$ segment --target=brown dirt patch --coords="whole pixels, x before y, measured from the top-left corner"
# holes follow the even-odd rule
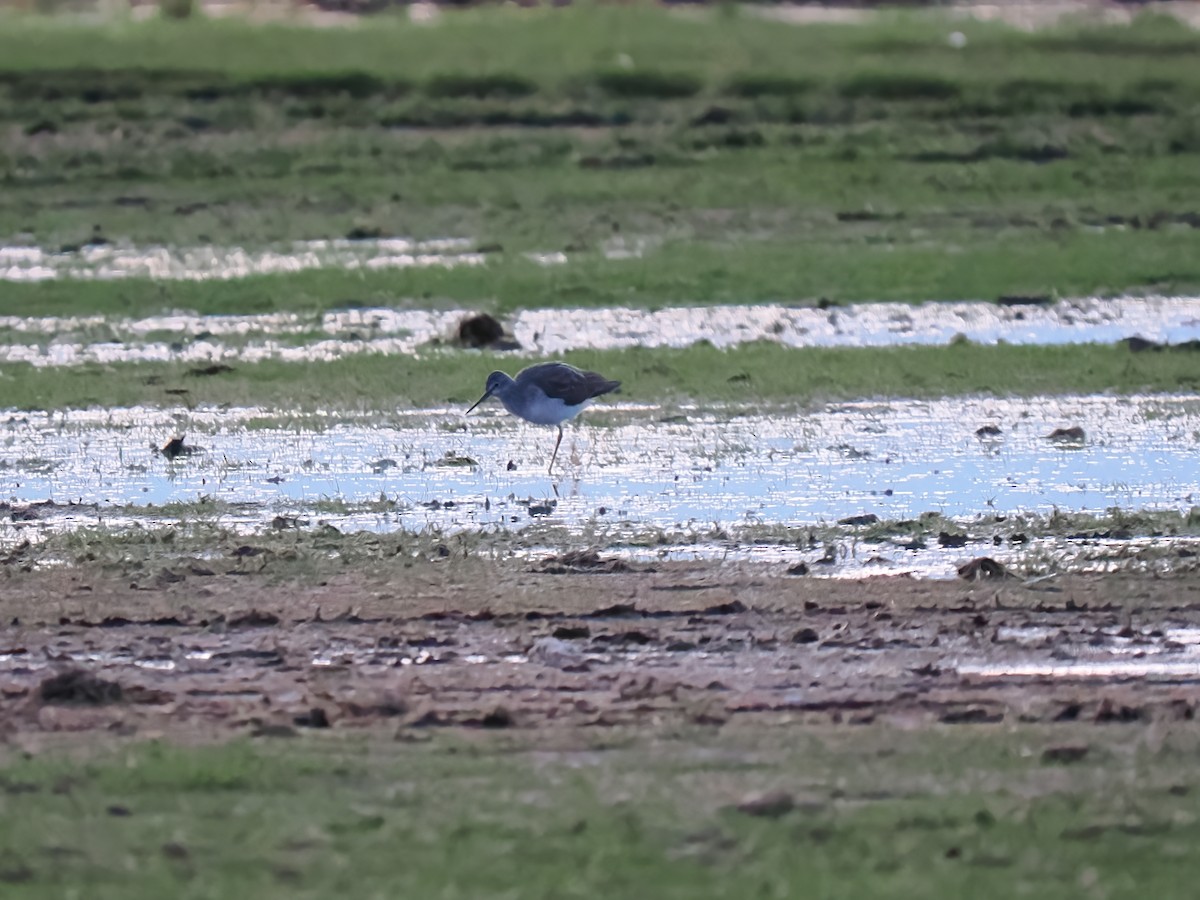
[[[1106,725],[1192,717],[1200,695],[1200,654],[1193,653],[1192,634],[1200,635],[1200,578],[1072,577],[1027,587],[1014,579],[965,583],[886,578],[848,582],[770,575],[750,565],[672,564],[629,571],[608,569],[599,558],[522,563],[445,560],[368,573],[346,573],[319,583],[276,582],[249,573],[162,578],[134,588],[126,580],[74,570],[10,574],[2,608],[7,625],[0,633],[0,719],[4,733],[107,729],[119,733],[290,733],[295,729],[389,724],[412,736],[441,725],[510,728],[772,721],[959,725],[1004,722],[1091,722]],[[63,684],[83,690],[72,702],[52,701]]]

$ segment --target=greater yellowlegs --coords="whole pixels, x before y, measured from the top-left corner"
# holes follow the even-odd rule
[[[582,370],[561,362],[547,362],[523,368],[514,379],[499,370],[488,375],[485,394],[466,411],[467,415],[490,396],[497,396],[509,412],[535,424],[558,426],[558,436],[548,470],[550,475],[563,436],[562,423],[574,417],[595,398],[619,389],[620,382],[608,379],[594,372]]]

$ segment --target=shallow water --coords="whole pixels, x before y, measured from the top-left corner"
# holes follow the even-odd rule
[[[837,404],[810,414],[732,417],[691,409],[666,417],[660,409],[608,404],[609,414],[625,422],[607,427],[568,427],[554,479],[545,474],[555,431],[526,425],[492,407],[464,419],[460,410],[431,410],[366,424],[319,416],[301,417],[285,428],[246,428],[264,410],[93,410],[12,416],[0,425],[0,492],[14,507],[45,500],[83,505],[39,509],[25,521],[5,522],[0,541],[12,542],[88,525],[191,520],[207,515],[203,505],[165,513],[146,506],[218,500],[217,522],[250,531],[268,527],[276,515],[299,517],[301,528],[329,523],[343,530],[518,529],[547,522],[581,536],[604,533],[606,545],[630,543],[629,554],[798,560],[797,550],[725,540],[722,530],[829,524],[850,516],[872,514],[883,520],[913,519],[930,510],[963,521],[976,539],[989,540],[992,532],[973,521],[1029,513],[1186,509],[1200,503],[1200,402],[1182,395],[1126,398],[1076,397],[1020,400],[964,399]],[[1003,560],[1033,547],[990,547],[903,549],[903,536],[894,543],[857,548],[830,568],[887,571],[914,564],[945,574],[982,550]],[[156,450],[179,433],[197,451],[169,462]],[[1085,440],[1063,443],[1046,437],[1062,426],[1082,426]],[[681,540],[637,550],[649,532],[675,533]],[[999,427],[1001,435],[981,438],[974,432],[985,423]],[[1138,554],[1148,548],[1125,541],[1117,544]],[[1103,567],[1112,553],[1106,548],[1093,563]],[[380,498],[395,502],[383,512]]]
[[[36,247],[0,246],[0,281],[33,282],[63,278],[111,280],[126,278],[150,278],[158,280],[225,280],[256,275],[290,273],[319,268],[370,269],[479,265],[487,258],[482,254],[469,251],[474,242],[469,239],[448,238],[422,241],[399,238],[372,240],[319,240],[296,242],[285,247],[251,250],[238,247],[205,246],[177,248],[162,246],[137,247],[104,243],[87,245],[72,251],[53,252]]]
[[[764,340],[795,348],[945,345],[962,337],[981,344],[1026,344],[1111,343],[1134,335],[1164,344],[1200,340],[1200,298],[1069,299],[1050,306],[1003,306],[990,303],[862,304],[825,310],[783,305],[680,307],[651,311],[624,308],[529,310],[518,313],[505,323],[523,352],[548,355],[583,349],[615,349],[631,347],[687,347],[704,340],[722,348]],[[434,341],[452,339],[467,310],[364,309],[305,315],[294,313],[234,316],[204,316],[182,313],[133,319],[99,317],[0,317],[0,362],[24,362],[40,366],[149,361],[200,362],[310,361],[329,360],[361,353],[412,354]]]
[[[1178,627],[1158,631],[1152,636],[1135,631],[1130,635],[1089,633],[1079,636],[1079,644],[1086,638],[1088,645],[1078,658],[1047,660],[1044,654],[1028,653],[1026,657],[1003,663],[964,663],[956,667],[959,674],[987,679],[1007,678],[1022,679],[1098,679],[1107,680],[1125,678],[1180,679],[1190,681],[1200,677],[1200,628]],[[1046,647],[1062,629],[1027,627],[1018,629],[997,629],[997,640],[1031,648]]]

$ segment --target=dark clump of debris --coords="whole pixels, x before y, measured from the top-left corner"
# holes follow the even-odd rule
[[[51,704],[96,706],[122,702],[124,698],[124,690],[120,684],[99,678],[79,669],[70,669],[42,681],[39,688],[39,696],[43,703]]]
[[[1042,761],[1049,763],[1069,764],[1081,761],[1088,755],[1090,748],[1086,745],[1063,745],[1048,747],[1042,752]]]
[[[173,438],[160,448],[159,452],[166,458],[172,461],[183,456],[188,456],[198,452],[199,448],[190,445],[186,445],[184,436],[179,436]]]
[[[879,522],[879,518],[875,514],[867,513],[868,514],[857,515],[844,518],[838,520],[838,524],[849,526],[866,526],[875,524]]]
[[[1061,442],[1081,442],[1085,441],[1086,436],[1083,428],[1079,426],[1069,426],[1071,427],[1058,428],[1054,429],[1047,437],[1049,440]]]
[[[465,347],[476,349],[515,350],[520,349],[519,343],[513,338],[505,333],[503,326],[495,317],[485,313],[466,316],[458,325],[456,337],[458,343]]]
[[[479,725],[487,729],[500,729],[512,727],[516,724],[513,714],[505,707],[497,706],[478,720],[468,720],[465,724]]]
[[[587,572],[598,574],[630,571],[629,565],[621,559],[601,557],[595,549],[569,551],[547,558],[538,571],[548,574],[566,574]]]
[[[737,811],[746,815],[765,818],[779,818],[791,812],[796,806],[795,798],[789,793],[781,790],[776,790],[748,797],[734,807]]]
[[[1013,295],[1003,295],[998,297],[996,301],[998,305],[1010,307],[1019,306],[1028,306],[1047,307],[1053,305],[1055,299],[1048,295],[1025,295],[1015,294]]]
[[[253,610],[233,616],[226,621],[227,627],[232,629],[247,628],[270,627],[279,625],[280,621],[279,617],[272,613]]]
[[[293,723],[297,726],[318,729],[330,728],[330,722],[326,713],[323,709],[316,707],[305,713],[296,715],[293,719]]]
[[[205,366],[193,368],[188,371],[189,375],[195,377],[211,377],[217,375],[235,371],[234,367],[224,364],[217,363]]]
[[[6,516],[13,522],[26,522],[39,520],[51,514],[60,506],[52,500],[37,501],[24,505],[16,505],[6,502],[0,502],[0,516]],[[77,505],[72,503],[66,506],[73,506]]]
[[[1156,341],[1136,336],[1122,339],[1119,343],[1123,343],[1133,353],[1146,352],[1158,352],[1171,350],[1176,351],[1191,352],[1200,351],[1200,340],[1194,339],[1181,342],[1174,344]]]
[[[958,567],[959,578],[970,581],[1012,577],[1007,569],[997,561],[989,557],[979,557]]]

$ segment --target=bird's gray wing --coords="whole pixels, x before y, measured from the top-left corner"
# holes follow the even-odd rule
[[[598,373],[580,370],[564,363],[546,363],[530,367],[519,374],[519,381],[529,380],[536,384],[549,397],[561,400],[569,406],[578,405],[590,399],[615,390],[619,387],[620,382],[607,379]]]

